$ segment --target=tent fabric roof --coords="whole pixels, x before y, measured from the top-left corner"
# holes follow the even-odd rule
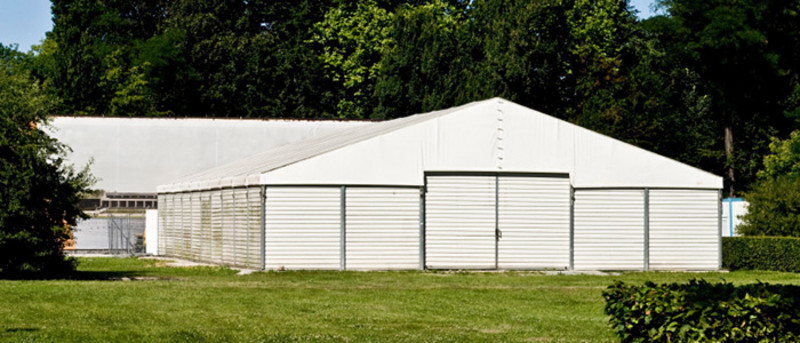
[[[205,181],[228,178],[239,176],[252,176],[271,171],[359,142],[390,132],[448,114],[475,106],[481,102],[474,102],[460,106],[376,123],[347,129],[314,137],[292,144],[285,145],[262,152],[249,157],[177,179],[171,184],[188,186],[199,181]],[[232,184],[232,186],[241,186],[241,184]]]
[[[721,178],[695,168],[499,98],[493,98],[456,107],[342,130],[271,149],[244,159],[199,172],[158,187],[160,193],[267,184],[349,184],[418,185],[424,183],[424,171],[501,171],[569,173],[582,187],[628,187],[633,186],[703,188],[722,188]]]

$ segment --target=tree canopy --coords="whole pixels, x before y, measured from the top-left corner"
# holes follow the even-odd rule
[[[730,196],[748,188],[755,180],[772,137],[784,138],[799,125],[800,100],[800,1],[661,0],[664,14],[638,21],[627,0],[472,0],[275,0],[171,0],[141,1],[53,0],[54,28],[34,54],[23,56],[26,72],[55,100],[54,113],[126,116],[190,116],[290,118],[389,119],[499,96],[723,176]]]

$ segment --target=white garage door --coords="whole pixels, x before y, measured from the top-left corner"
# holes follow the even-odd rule
[[[341,191],[339,187],[267,187],[266,210],[266,269],[340,269]]]
[[[346,187],[346,269],[364,270],[375,269],[414,269],[419,267],[420,189],[414,188]]]
[[[495,236],[496,176],[427,176],[427,192],[425,196],[426,222],[425,226],[426,238],[426,267],[434,269],[490,269],[496,267],[496,240]]]
[[[649,212],[650,216],[649,225],[649,263],[651,269],[714,270],[718,268],[719,252],[718,192],[714,190],[650,190],[649,201]]]
[[[568,177],[499,176],[499,226],[501,233],[499,241],[498,266],[503,269],[542,269],[549,268],[566,269],[569,265],[569,239],[570,183]]]
[[[641,270],[644,266],[644,190],[575,190],[574,217],[574,269],[579,270]]]

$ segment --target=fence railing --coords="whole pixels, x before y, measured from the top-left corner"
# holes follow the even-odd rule
[[[108,217],[108,225],[109,253],[115,255],[138,255],[144,253],[144,246],[145,218],[140,216],[128,215],[113,215]]]

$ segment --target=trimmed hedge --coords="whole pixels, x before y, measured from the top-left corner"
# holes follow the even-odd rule
[[[623,342],[686,342],[703,341],[726,342],[800,342],[800,286],[788,285],[772,285],[763,283],[735,286],[729,283],[714,284],[703,280],[692,280],[687,284],[656,284],[649,282],[641,286],[627,285],[619,281],[602,292],[606,302],[605,313],[611,315],[610,325]]]
[[[790,237],[723,237],[722,244],[722,262],[723,268],[734,270],[743,269],[748,270],[768,270],[790,272],[800,272],[800,238]]]

